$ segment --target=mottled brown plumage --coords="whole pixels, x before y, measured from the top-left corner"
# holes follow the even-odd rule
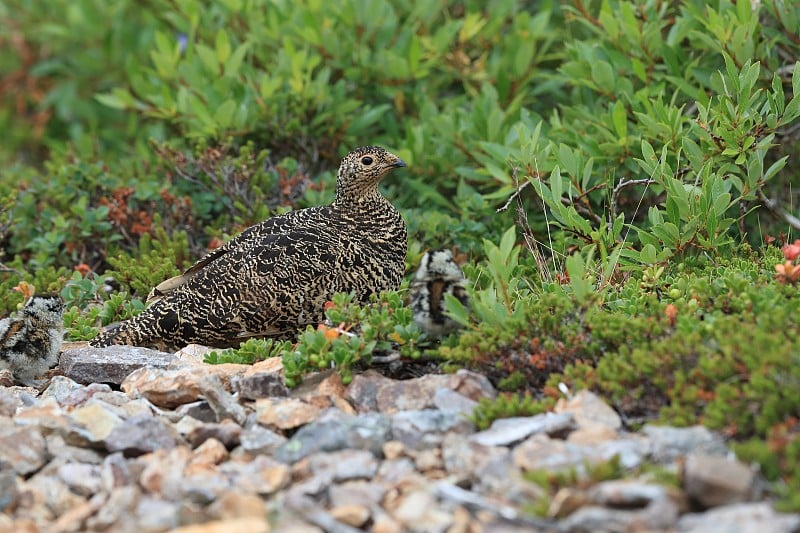
[[[251,337],[284,337],[294,335],[299,328],[322,321],[324,304],[337,292],[354,292],[359,301],[366,301],[370,294],[398,288],[403,276],[407,246],[406,226],[400,214],[379,192],[378,184],[389,171],[406,165],[401,159],[379,147],[362,147],[351,152],[343,159],[338,174],[336,195],[332,204],[295,211],[271,218],[249,228],[221,247],[209,253],[181,275],[161,283],[150,294],[151,305],[138,316],[103,330],[90,344],[96,346],[127,344],[172,349],[195,343],[218,347],[234,346]]]

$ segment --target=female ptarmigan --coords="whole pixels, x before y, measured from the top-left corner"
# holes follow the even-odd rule
[[[371,294],[398,288],[404,272],[407,247],[406,226],[400,214],[379,192],[378,184],[389,171],[406,165],[401,159],[379,147],[369,146],[353,150],[342,160],[338,173],[335,200],[329,205],[298,210],[271,218],[249,228],[221,247],[209,253],[181,275],[161,283],[150,294],[151,305],[139,315],[103,330],[90,344],[94,346],[125,344],[173,349],[194,343],[217,347],[235,346],[250,337],[279,337],[292,335],[301,327],[322,321],[325,302],[336,292],[353,292],[359,301],[365,302]]]

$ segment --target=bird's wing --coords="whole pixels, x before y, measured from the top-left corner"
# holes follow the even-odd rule
[[[26,326],[23,320],[17,320],[5,319],[0,322],[0,347],[4,347],[8,345],[13,338]]]
[[[238,235],[218,248],[209,252],[181,274],[165,280],[152,289],[148,295],[146,301],[149,305],[183,285],[200,271],[215,261],[234,251],[248,248],[264,240],[268,240],[271,235],[277,235],[284,232],[291,226],[301,213],[312,216],[316,208],[289,212],[266,220],[248,228]]]

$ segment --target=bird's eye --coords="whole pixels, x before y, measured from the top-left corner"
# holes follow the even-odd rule
[[[361,163],[367,166],[371,165],[373,162],[373,158],[369,156],[366,156],[361,159]]]

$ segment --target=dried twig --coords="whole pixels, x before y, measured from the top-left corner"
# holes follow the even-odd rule
[[[785,210],[779,205],[777,201],[769,198],[759,189],[758,194],[759,198],[767,209],[775,216],[780,219],[781,219],[795,229],[800,231],[800,219]]]
[[[612,193],[611,206],[612,220],[616,218],[617,212],[617,200],[618,196],[623,189],[633,186],[642,185],[648,186],[657,183],[656,180],[649,178],[642,178],[644,179],[624,180],[620,181],[614,189]]]

